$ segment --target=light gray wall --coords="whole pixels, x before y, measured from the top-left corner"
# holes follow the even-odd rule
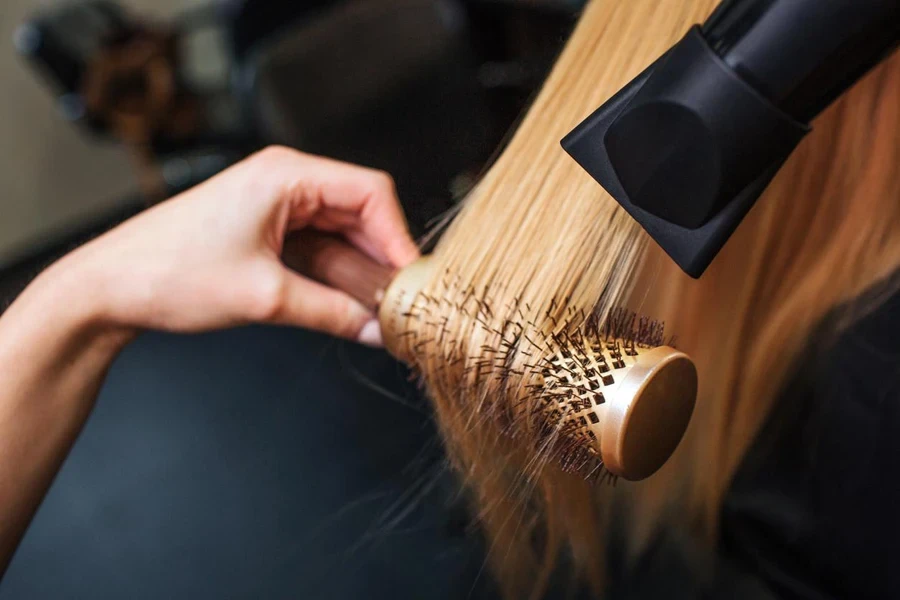
[[[83,132],[61,120],[55,112],[52,96],[29,68],[16,55],[12,40],[16,26],[38,7],[52,5],[62,0],[0,0],[0,267],[39,244],[46,243],[60,232],[74,227],[111,208],[125,194],[137,188],[130,162],[124,151],[111,144],[89,139]],[[198,4],[200,0],[125,0],[122,4],[143,14],[162,18],[185,6]]]

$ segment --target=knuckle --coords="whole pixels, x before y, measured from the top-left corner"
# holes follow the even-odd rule
[[[332,330],[334,334],[345,338],[355,338],[365,323],[364,319],[352,300],[345,298],[337,298],[334,307],[334,311],[331,316],[331,322],[327,324],[328,328]]]
[[[392,195],[396,192],[396,187],[395,180],[388,172],[380,170],[376,170],[373,175],[373,185],[377,191],[385,192],[385,191]]]
[[[284,276],[271,269],[261,269],[259,274],[250,278],[250,284],[248,306],[248,313],[251,320],[264,322],[278,320],[284,313],[287,300],[287,288]]]
[[[302,155],[299,151],[285,146],[273,145],[260,150],[250,158],[250,163],[255,166],[262,169],[269,169],[277,165],[283,165],[286,163],[296,162]]]
[[[259,151],[256,156],[263,161],[278,161],[296,157],[299,153],[295,150],[285,146],[279,145],[271,145]]]

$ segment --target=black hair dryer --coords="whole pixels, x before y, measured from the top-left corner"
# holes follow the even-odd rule
[[[702,274],[808,130],[810,121],[863,75],[892,52],[900,39],[900,0],[724,0],[704,23],[694,27],[672,48],[561,140],[564,149],[622,205],[685,272],[696,278]]]

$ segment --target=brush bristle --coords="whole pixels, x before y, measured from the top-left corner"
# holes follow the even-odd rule
[[[580,310],[560,310],[569,303],[569,298],[555,298],[544,308],[534,307],[520,298],[499,307],[489,291],[461,285],[449,272],[442,279],[443,294],[418,292],[410,311],[404,315],[405,330],[401,333],[409,350],[413,372],[421,377],[423,363],[429,362],[432,376],[475,390],[488,390],[477,409],[486,418],[493,419],[502,433],[516,438],[529,431],[540,452],[550,455],[565,471],[577,473],[592,480],[616,481],[603,466],[597,434],[591,427],[600,421],[596,410],[605,403],[603,389],[616,383],[619,370],[632,363],[641,350],[664,345],[664,324],[620,307],[603,318]],[[451,316],[466,321],[461,330],[470,332],[464,339],[454,339],[449,326]]]

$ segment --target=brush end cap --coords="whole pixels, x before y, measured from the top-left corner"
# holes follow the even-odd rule
[[[653,474],[668,460],[680,442],[690,420],[696,400],[698,379],[695,366],[689,356],[670,347],[662,346],[641,354],[637,362],[622,382],[617,394],[617,399],[608,406],[601,435],[601,454],[606,468],[612,473],[628,480],[641,480]]]

